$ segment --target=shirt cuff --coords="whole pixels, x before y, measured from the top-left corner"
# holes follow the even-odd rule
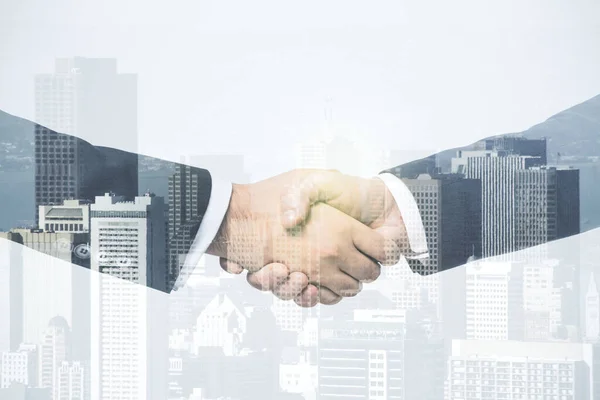
[[[193,243],[186,257],[177,279],[172,290],[177,290],[184,286],[209,246],[217,234],[228,208],[232,192],[232,186],[231,182],[217,180],[213,178],[211,192],[209,202],[205,213]]]
[[[412,254],[403,255],[408,259],[423,259],[428,257],[428,250],[426,234],[417,204],[411,192],[401,179],[389,173],[383,173],[378,176],[385,184],[395,200],[401,214],[407,234],[410,247]]]

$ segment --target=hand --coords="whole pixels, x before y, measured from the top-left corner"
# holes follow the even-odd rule
[[[261,283],[261,289],[272,290],[281,298],[296,298],[312,282],[306,293],[316,295],[316,285],[323,288],[321,296],[336,299],[341,296],[353,296],[360,290],[362,280],[374,280],[379,274],[379,265],[374,260],[381,260],[385,258],[383,237],[354,219],[331,207],[324,205],[315,206],[303,225],[291,230],[286,230],[281,219],[282,211],[280,205],[282,197],[295,187],[301,187],[298,183],[304,182],[310,171],[301,170],[288,173],[251,185],[235,185],[227,214],[219,232],[207,252],[228,259],[223,265],[242,265],[251,272],[261,269],[253,278]]]
[[[290,185],[281,200],[281,219],[285,227],[290,228],[302,225],[311,214],[311,208],[315,203],[324,202],[338,209],[381,233],[385,239],[385,256],[381,260],[383,265],[394,265],[399,261],[400,255],[409,248],[403,221],[397,205],[384,183],[378,178],[367,179],[344,175],[336,171],[304,170],[303,178],[299,184]],[[248,274],[248,283],[261,290],[271,290],[278,296],[279,282],[287,269],[282,265],[269,264],[257,272]],[[295,300],[300,305],[307,307],[313,306],[318,302],[325,304],[334,304],[342,298],[336,297],[323,285],[319,288],[309,284]],[[242,267],[236,263],[221,259],[223,269],[232,273],[241,273]],[[293,276],[299,281],[308,281],[300,276]]]

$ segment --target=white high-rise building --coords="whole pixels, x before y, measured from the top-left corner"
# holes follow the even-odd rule
[[[157,309],[153,302],[153,292],[149,288],[165,291],[167,283],[166,240],[163,199],[149,194],[128,202],[117,196],[107,194],[96,198],[95,203],[90,206],[91,216],[91,246],[92,250],[91,269],[102,274],[92,275],[91,354],[90,378],[92,399],[164,399],[166,388],[162,386],[161,377],[166,377],[167,358],[162,349],[168,344],[166,330],[163,342],[154,344],[151,340],[162,340],[159,331],[168,321],[156,320],[152,316],[166,317],[166,310]],[[164,365],[164,374],[150,373]]]
[[[65,200],[74,199],[93,200],[93,196],[99,194],[95,188],[97,184],[105,184],[107,180],[99,176],[102,171],[96,170],[104,160],[95,160],[96,151],[79,138],[98,144],[99,139],[118,144],[117,148],[137,152],[137,75],[118,73],[116,58],[56,58],[54,72],[35,75],[35,119],[38,124],[35,131],[36,169],[35,173],[36,187],[36,215],[41,205],[60,204]],[[117,162],[121,165],[120,176],[112,176],[110,186],[115,185],[123,190],[120,194],[133,198],[137,190],[137,154],[108,153],[109,157],[113,155],[119,159],[108,162]],[[73,135],[66,136],[61,133]]]
[[[466,339],[497,340],[522,340],[524,327],[523,306],[523,269],[519,266],[507,262],[485,261],[466,264],[466,271]]]
[[[56,58],[53,73],[40,73],[35,76],[35,119],[39,124],[62,133],[73,134],[88,139],[109,135],[118,140],[122,147],[129,149],[130,146],[137,146],[137,75],[118,72],[117,60],[110,58],[93,58],[75,57],[73,58]]]
[[[571,343],[555,343],[508,341],[477,341],[453,340],[449,365],[446,400],[510,399],[544,400],[548,399],[567,400],[593,399],[592,391],[593,373],[593,350],[591,344]]]
[[[85,382],[84,378],[85,368],[78,362],[65,362],[60,365],[57,372],[58,378],[54,398],[56,400],[82,400],[86,399],[85,392]]]
[[[37,353],[37,346],[32,344],[22,344],[16,352],[2,352],[0,375],[0,388],[8,388],[14,383],[22,384],[26,387],[37,387],[37,368],[38,364]]]
[[[222,349],[226,356],[235,356],[239,354],[244,336],[246,332],[246,327],[247,319],[242,307],[234,303],[230,297],[225,294],[221,293],[216,295],[210,303],[205,307],[197,318],[196,327],[193,337],[192,348],[192,354],[198,354],[199,350],[204,347],[213,347]]]
[[[52,319],[43,335],[39,349],[39,386],[43,388],[49,388],[52,398],[56,400],[55,392],[58,385],[58,371],[63,362],[69,359],[70,355],[70,329],[65,319],[58,316]]]
[[[467,179],[481,179],[482,209],[482,257],[488,257],[508,253],[516,250],[516,237],[515,226],[516,222],[515,203],[515,187],[516,171],[524,170],[541,162],[540,157],[521,156],[495,150],[483,150],[479,151],[459,151],[458,157],[452,159],[452,172],[464,174]]]
[[[600,297],[596,283],[594,274],[592,271],[585,299],[585,339],[591,341],[597,341],[600,337]]]
[[[557,331],[558,327],[561,323],[562,296],[561,289],[554,286],[554,279],[555,271],[559,267],[548,260],[545,263],[537,262],[531,265],[524,265],[523,270],[523,304],[525,323],[525,340],[549,340]]]

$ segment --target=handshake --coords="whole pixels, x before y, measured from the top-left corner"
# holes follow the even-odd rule
[[[335,304],[345,297],[354,296],[360,292],[363,282],[371,282],[378,278],[381,266],[398,264],[401,255],[410,250],[404,221],[396,202],[383,181],[378,178],[368,179],[344,175],[336,171],[322,170],[294,170],[254,184],[234,185],[228,210],[217,235],[208,249],[208,253],[219,257],[222,268],[228,272],[238,274],[244,270],[248,270],[247,281],[255,288],[271,292],[282,300],[294,300],[299,306],[312,307],[318,303]]]

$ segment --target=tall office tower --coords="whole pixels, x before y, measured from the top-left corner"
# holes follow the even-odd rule
[[[585,297],[585,340],[592,342],[597,342],[600,338],[600,295],[596,283],[593,271],[590,276],[589,283]]]
[[[509,341],[475,341],[453,340],[449,365],[447,400],[502,399],[563,399],[567,400],[592,399],[593,365],[593,352],[591,344],[571,343],[552,343]]]
[[[21,384],[27,387],[37,387],[38,361],[37,346],[30,344],[21,344],[19,348],[13,352],[3,352],[1,360],[0,383],[0,388],[10,388],[14,383]]]
[[[503,135],[494,138],[486,139],[476,143],[475,147],[484,150],[494,150],[505,151],[517,155],[523,156],[540,157],[542,166],[547,164],[547,142],[545,138],[539,139],[527,139],[523,137],[507,135]]]
[[[482,257],[488,257],[508,253],[516,250],[515,225],[516,221],[515,208],[515,180],[517,171],[540,165],[541,161],[540,157],[523,156],[515,155],[504,151],[492,150],[490,151],[458,151],[458,157],[452,159],[452,172],[464,174],[467,179],[477,179],[481,181],[482,207]]]
[[[137,192],[137,155],[116,150],[95,148],[85,141],[95,142],[99,139],[112,138],[120,147],[133,151],[137,148],[137,75],[117,73],[117,60],[75,57],[71,59],[56,59],[54,73],[35,75],[35,118],[38,123],[35,128],[35,164],[36,222],[39,205],[58,204],[67,199],[82,199],[93,200],[94,196],[112,190],[132,199]],[[57,132],[67,133],[77,137],[70,137]]]
[[[434,365],[443,366],[443,353],[432,349],[441,350],[439,344],[432,344],[422,332],[412,332],[411,321],[407,321],[406,313],[402,310],[395,310],[389,313],[382,313],[378,310],[368,310],[364,313],[356,314],[354,321],[325,320],[321,323],[319,337],[318,360],[318,399],[346,398],[382,400],[393,399],[438,399],[443,391],[443,371],[426,367],[435,359]]]
[[[534,260],[531,264],[523,266],[523,299],[524,319],[525,325],[524,330],[525,340],[532,341],[546,341],[554,339],[565,339],[557,336],[559,336],[559,330],[563,324],[562,316],[563,302],[563,291],[559,284],[557,286],[556,278],[559,274],[560,266],[547,260],[542,261]],[[574,310],[569,310],[569,312],[574,312]]]
[[[220,348],[225,356],[235,356],[239,355],[246,331],[247,319],[243,308],[240,304],[236,304],[230,297],[223,293],[219,293],[212,300],[202,311],[197,319],[191,349],[191,354],[198,355],[202,348]]]
[[[89,207],[89,203],[79,200],[64,200],[63,205],[42,205],[39,209],[39,221],[38,226],[46,232],[84,233],[89,232],[90,226]]]
[[[91,219],[91,246],[93,254],[91,264],[93,270],[159,290],[166,291],[167,276],[165,255],[164,202],[162,198],[149,194],[137,197],[132,201],[125,201],[123,197],[107,193],[103,196],[97,196],[95,202],[90,205]]]
[[[10,232],[0,232],[0,239],[5,239],[7,242],[0,242],[0,285],[0,326],[4,327],[0,331],[0,352],[16,350],[23,338],[23,269],[22,246],[18,245],[23,243],[22,236],[16,233]]]
[[[410,265],[422,275],[428,275],[466,263],[473,256],[481,256],[481,200],[480,181],[473,179],[465,179],[457,174],[438,174],[433,176],[426,174],[421,174],[415,179],[402,179],[413,195],[419,209],[427,240],[430,258],[417,266]],[[422,283],[429,282],[433,286],[425,288],[429,291],[429,301],[436,304],[439,296],[438,279],[430,277],[426,280],[420,279]],[[410,279],[419,279],[413,275]]]
[[[575,169],[561,169],[543,166],[516,171],[514,192],[515,220],[516,231],[515,238],[517,250],[535,246],[580,233],[579,171]]]
[[[58,376],[57,385],[55,389],[54,400],[86,400],[85,385],[85,381],[84,377],[85,371],[84,367],[78,362],[71,362],[63,361],[58,368],[57,375]]]
[[[518,265],[513,265],[509,262],[497,262],[492,261],[471,263],[466,266],[466,325],[466,339],[496,340],[523,340],[524,331],[523,310],[523,268]]]
[[[117,397],[121,399],[164,399],[164,389],[161,379],[166,377],[166,355],[163,350],[167,341],[166,331],[166,312],[156,300],[162,295],[149,288],[165,291],[167,283],[167,265],[165,257],[165,215],[163,199],[149,194],[138,197],[133,201],[124,201],[122,197],[107,194],[96,197],[95,203],[90,205],[91,219],[91,270],[102,273],[92,277],[91,370],[91,399],[111,399]],[[159,372],[164,365],[165,372]]]
[[[71,344],[70,335],[70,330],[66,320],[58,316],[51,319],[46,330],[42,336],[39,348],[39,372],[38,381],[39,387],[45,388],[49,388],[52,395],[52,399],[56,400],[55,391],[58,385],[58,371],[63,362],[68,360],[71,356],[70,349]]]
[[[169,178],[169,199],[168,222],[169,289],[173,287],[196,236],[202,217],[199,212],[207,205],[201,202],[208,197],[205,192],[210,192],[210,177],[204,172],[196,168],[183,165],[177,165],[174,175]]]

